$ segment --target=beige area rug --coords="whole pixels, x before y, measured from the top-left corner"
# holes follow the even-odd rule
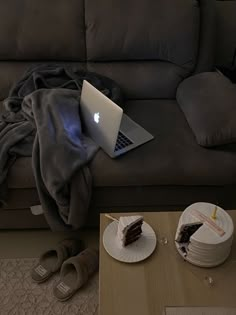
[[[95,274],[85,286],[79,290],[75,296],[66,302],[61,302],[57,301],[52,292],[52,289],[59,276],[59,273],[43,284],[37,284],[32,281],[30,275],[31,268],[38,260],[34,258],[26,258],[22,259],[0,259],[0,314],[3,315],[70,315],[97,315],[98,311],[98,274]]]

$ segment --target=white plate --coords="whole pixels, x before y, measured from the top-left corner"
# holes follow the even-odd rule
[[[157,242],[155,233],[151,226],[145,222],[143,222],[142,229],[142,235],[138,240],[131,244],[123,248],[118,242],[117,237],[117,232],[118,222],[114,221],[108,225],[105,230],[103,236],[103,244],[105,249],[109,255],[118,260],[123,262],[132,263],[138,262],[143,260],[150,256],[153,252],[156,246],[156,242]]]

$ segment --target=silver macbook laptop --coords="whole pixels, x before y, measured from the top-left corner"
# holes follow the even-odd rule
[[[82,90],[80,104],[82,118],[87,133],[109,156],[113,158],[125,153],[153,139],[153,136],[123,113],[123,110],[116,104],[84,79]]]

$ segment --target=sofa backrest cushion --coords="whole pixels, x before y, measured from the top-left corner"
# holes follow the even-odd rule
[[[216,37],[216,0],[199,0],[200,6],[200,35],[198,52],[198,56],[196,66],[194,70],[195,73],[205,72],[212,71],[214,64],[215,59]]]
[[[199,47],[201,43],[201,35],[208,32],[202,30],[202,2],[210,3],[214,0],[128,0],[124,1],[118,0],[49,0],[7,0],[0,0],[0,62],[8,61],[2,76],[4,82],[4,93],[0,93],[4,96],[11,80],[17,80],[8,76],[9,80],[5,80],[5,75],[8,71],[8,66],[14,68],[15,61],[28,63],[41,62],[81,62],[90,71],[94,71],[114,79],[121,87],[126,97],[132,99],[175,98],[177,87],[183,79],[193,73],[199,62]],[[204,44],[200,54],[201,58],[200,71],[208,64],[208,46]],[[206,22],[203,30],[209,26]],[[211,12],[209,5],[207,12]],[[208,20],[208,13],[204,19]]]
[[[160,60],[167,61],[182,66],[193,68],[195,64],[198,50],[199,22],[199,5],[197,0],[147,0],[143,1],[131,0],[127,1],[107,0],[98,1],[90,0],[85,0],[85,18],[86,30],[87,52],[87,59],[93,61],[136,60]]]
[[[0,2],[0,60],[80,60],[85,59],[85,46],[84,23],[84,0],[18,0],[4,0]]]
[[[236,1],[216,1],[217,9],[217,28],[216,35],[217,33],[216,46],[216,58],[215,62],[217,66],[221,66],[229,68],[236,67],[236,8]]]
[[[200,14],[199,1],[195,0],[147,0],[143,1],[131,0],[124,1],[110,0],[102,0],[98,3],[93,0],[85,0],[86,45],[88,68],[110,77],[118,82],[128,98],[132,99],[159,98],[175,98],[177,87],[181,81],[193,71],[197,61],[200,24]]]

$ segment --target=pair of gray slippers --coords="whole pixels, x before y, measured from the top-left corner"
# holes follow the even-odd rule
[[[91,275],[98,270],[99,262],[99,255],[97,250],[88,248],[83,251],[83,243],[79,240],[67,239],[62,241],[54,248],[47,251],[40,256],[38,264],[32,269],[31,276],[34,281],[38,283],[42,283],[50,278],[60,270],[60,278],[53,289],[54,296],[61,301],[65,301],[72,297],[79,289],[84,284],[85,284]]]

